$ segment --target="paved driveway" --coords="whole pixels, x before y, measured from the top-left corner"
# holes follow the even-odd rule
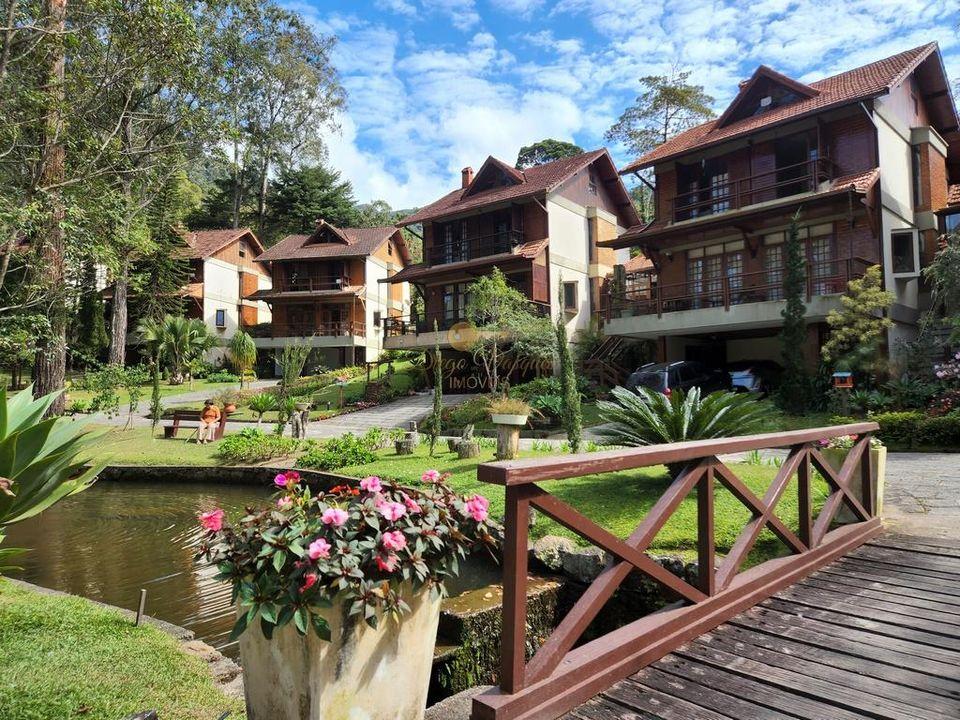
[[[942,453],[889,453],[887,461],[885,498],[883,514],[885,523],[904,533],[927,536],[960,538],[960,454]]]
[[[307,437],[326,438],[338,436],[348,432],[361,435],[371,428],[407,428],[409,421],[421,421],[431,413],[433,408],[433,396],[429,393],[400,398],[384,405],[349,413],[324,420],[311,422],[307,429]],[[457,405],[468,399],[471,395],[444,394],[443,399],[444,406],[448,407]]]

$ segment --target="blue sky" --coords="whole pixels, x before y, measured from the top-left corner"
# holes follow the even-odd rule
[[[348,93],[348,105],[337,132],[328,136],[329,162],[353,182],[358,200],[384,199],[397,209],[427,204],[459,183],[459,170],[467,164],[477,168],[490,153],[512,163],[520,146],[548,137],[574,141],[586,149],[604,146],[603,133],[637,94],[639,76],[666,73],[677,60],[716,99],[715,109],[722,112],[740,81],[763,63],[800,80],[811,81],[935,40],[939,42],[951,80],[960,80],[960,0],[757,0],[750,2],[675,0],[286,0],[285,4],[306,16],[321,31],[339,37],[334,59]],[[619,165],[631,160],[620,148],[610,147]]]

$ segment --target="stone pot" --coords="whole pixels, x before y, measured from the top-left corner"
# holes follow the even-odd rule
[[[256,622],[240,637],[240,645],[248,720],[333,720],[359,718],[366,720],[422,720],[425,710],[440,612],[440,599],[431,599],[429,590],[413,594],[408,585],[402,595],[412,610],[396,620],[384,616],[376,630],[359,619],[347,620],[344,605],[336,602],[322,613],[331,626],[332,642],[322,641],[312,630],[302,638],[291,623],[275,632],[272,640],[266,640]]]
[[[227,414],[231,414],[236,411],[237,407],[235,403],[225,403],[223,408],[223,412]]]
[[[307,410],[311,407],[311,403],[307,402],[298,402],[294,404],[296,409],[301,412]]]
[[[491,414],[491,420],[493,424],[498,425],[521,426],[526,426],[529,415],[505,414]]]
[[[882,516],[887,447],[877,447],[869,449],[872,476],[874,484],[874,492],[876,499],[876,516]],[[820,451],[832,468],[839,472],[850,450],[831,448],[824,448]],[[844,502],[835,516],[838,522],[849,523],[858,521],[857,517]],[[862,503],[863,498],[859,481],[859,468],[855,468],[851,490],[853,495]]]

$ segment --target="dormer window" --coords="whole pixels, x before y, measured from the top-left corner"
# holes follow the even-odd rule
[[[781,107],[819,95],[818,90],[779,73],[765,66],[760,66],[748,81],[741,82],[738,94],[725,111],[716,122],[717,128],[754,116],[760,115]]]

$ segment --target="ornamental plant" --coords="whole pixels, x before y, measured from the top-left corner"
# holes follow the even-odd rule
[[[822,440],[818,442],[819,446],[823,448],[843,450],[848,450],[852,449],[858,439],[858,435],[852,434],[850,435],[840,436]],[[884,447],[883,443],[877,436],[870,437],[870,448],[876,448]]]
[[[263,636],[270,639],[276,629],[292,623],[302,637],[312,628],[319,637],[330,641],[330,629],[322,610],[341,602],[349,617],[376,628],[382,616],[398,617],[410,610],[402,598],[401,587],[409,583],[415,592],[428,591],[436,597],[445,595],[445,579],[458,573],[460,561],[479,548],[495,548],[494,528],[488,517],[489,502],[483,495],[458,496],[446,482],[447,476],[430,469],[421,476],[426,489],[407,488],[373,476],[314,495],[295,470],[279,474],[273,480],[279,491],[270,507],[258,511],[250,510],[231,525],[219,507],[199,516],[205,535],[197,556],[217,566],[219,579],[232,583],[232,599],[242,610],[230,636],[234,640],[258,619]]]

